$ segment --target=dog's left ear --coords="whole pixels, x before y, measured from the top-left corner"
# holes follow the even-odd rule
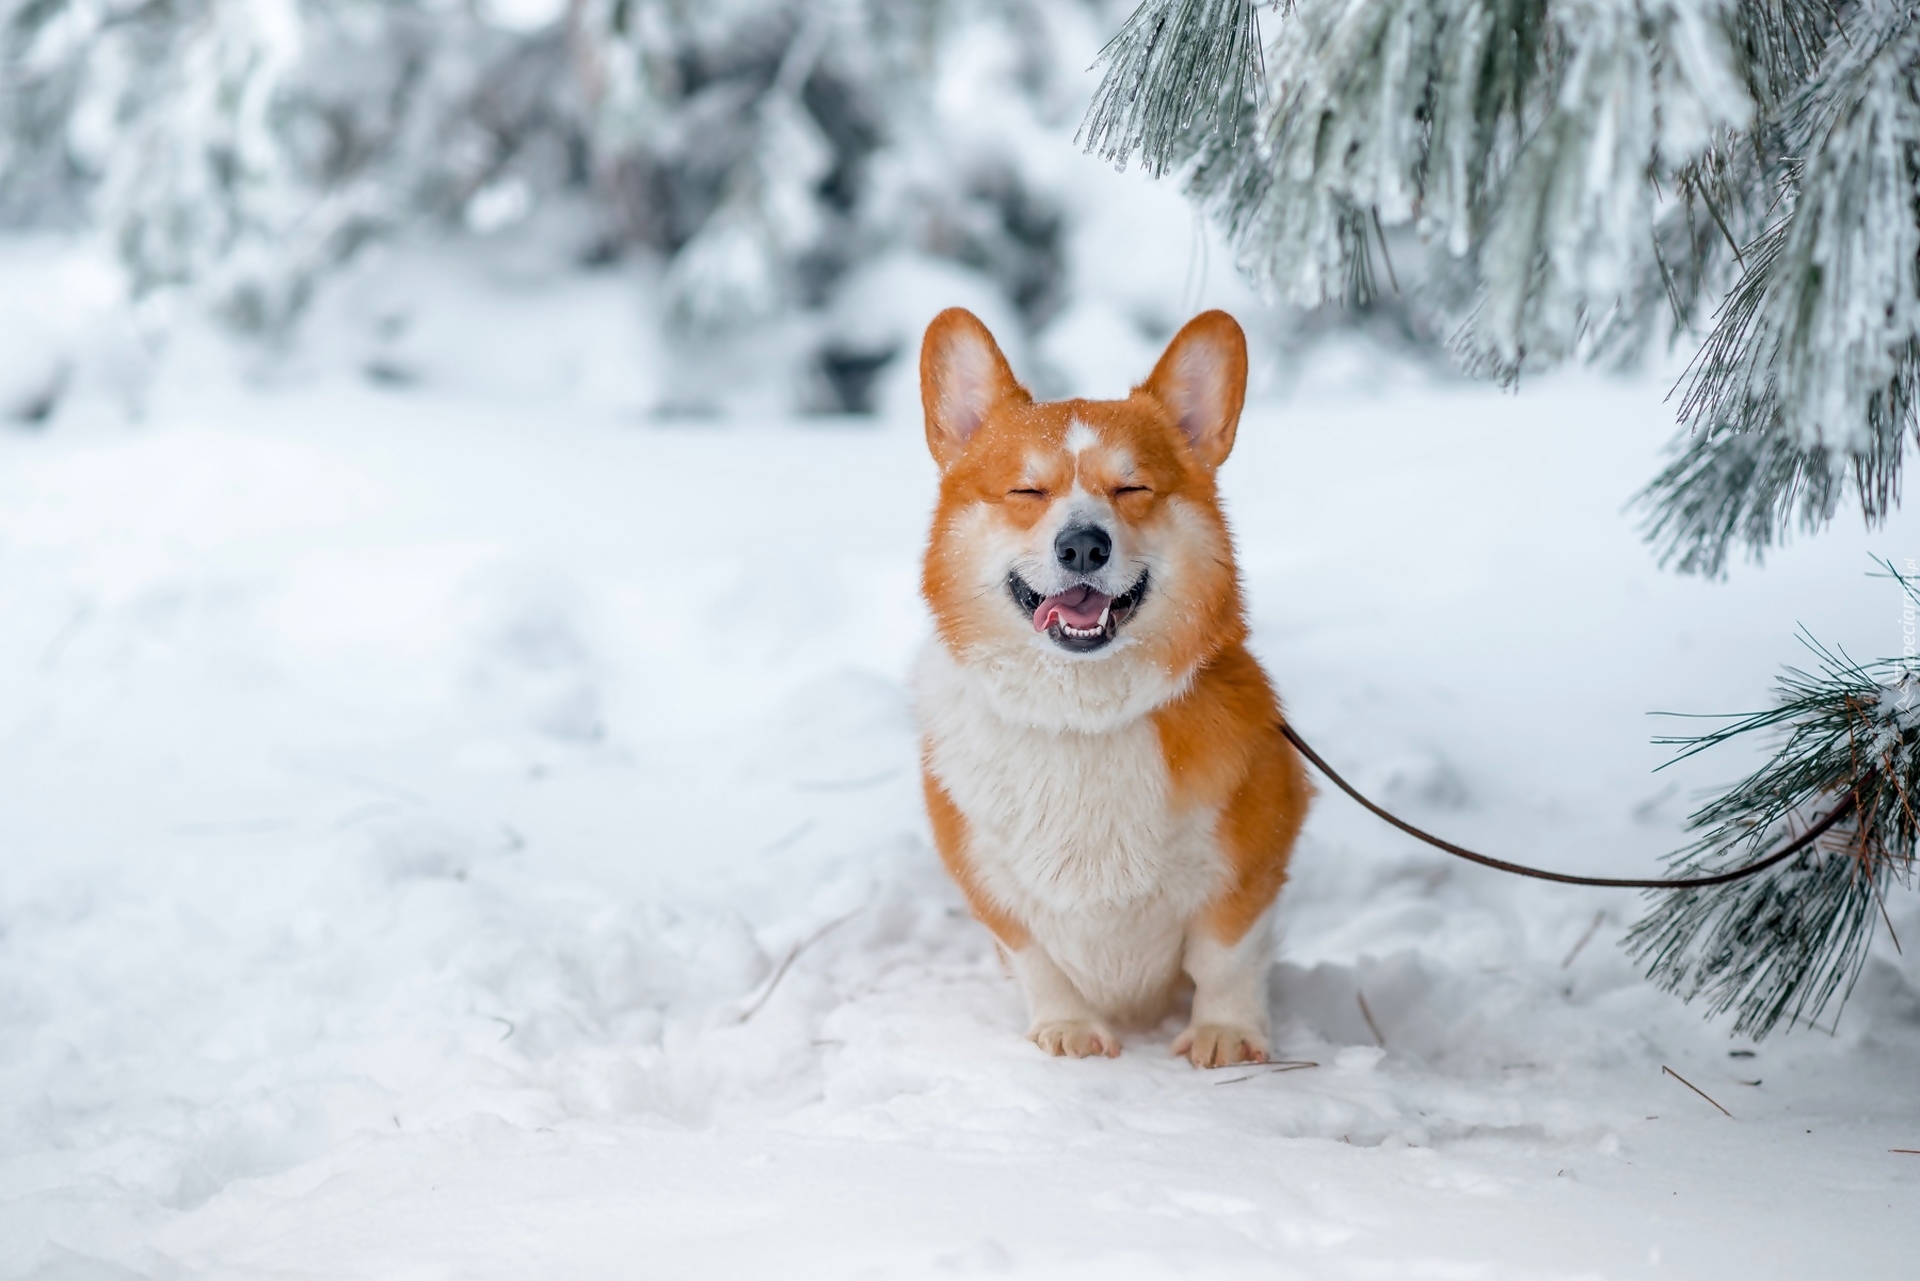
[[[973,313],[959,307],[945,310],[931,322],[923,340],[920,371],[929,450],[943,471],[950,467],[993,408],[1006,399],[1031,400],[1026,390],[1020,385],[988,329]]]
[[[1248,366],[1247,345],[1241,326],[1225,311],[1211,310],[1191,319],[1174,337],[1149,377],[1136,391],[1151,395],[1172,413],[1197,457],[1209,469],[1217,468],[1231,451],[1245,397]]]

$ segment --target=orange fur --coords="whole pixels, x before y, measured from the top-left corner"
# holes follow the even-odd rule
[[[1301,760],[1277,729],[1281,709],[1262,670],[1242,644],[1236,644],[1204,664],[1187,695],[1153,713],[1176,793],[1185,803],[1221,806],[1220,835],[1231,860],[1232,878],[1226,890],[1206,907],[1205,921],[1220,942],[1236,943],[1277,897],[1285,879],[1292,847],[1313,794]]]

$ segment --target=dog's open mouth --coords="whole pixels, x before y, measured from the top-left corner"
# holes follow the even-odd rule
[[[1008,587],[1015,604],[1031,619],[1035,632],[1042,632],[1063,649],[1075,652],[1089,652],[1108,644],[1139,607],[1146,593],[1149,575],[1143,570],[1135,584],[1119,596],[1109,596],[1084,583],[1045,598],[1015,573],[1009,575]]]

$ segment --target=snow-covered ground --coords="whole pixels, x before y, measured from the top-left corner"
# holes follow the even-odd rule
[[[1919,1253],[1920,1147],[1920,963],[1880,948],[1839,1025],[1747,1045],[1643,982],[1615,944],[1640,907],[1635,895],[1530,884],[1442,859],[1323,793],[1298,853],[1274,975],[1278,1067],[1199,1073],[1167,1054],[1171,1025],[1113,1061],[1055,1062],[1022,1040],[1019,996],[936,864],[922,819],[904,671],[927,630],[914,580],[934,476],[897,380],[883,420],[649,418],[622,407],[623,284],[603,278],[497,304],[523,327],[470,360],[472,377],[379,386],[343,357],[242,378],[247,357],[184,338],[127,422],[109,359],[51,427],[0,433],[0,1279],[790,1277],[1912,1277]],[[1648,712],[1755,708],[1801,623],[1864,658],[1901,652],[1900,598],[1868,556],[1920,557],[1920,517],[1865,536],[1853,519],[1719,585],[1661,574],[1621,512],[1671,432],[1664,382],[1561,375],[1509,395],[1436,377],[1357,343],[1329,342],[1292,367],[1266,359],[1226,480],[1261,653],[1309,739],[1414,820],[1523,860],[1612,874],[1656,872],[1693,798],[1751,763],[1732,753],[1661,774]],[[614,390],[569,402],[498,370],[570,332],[593,359],[552,376]],[[1096,308],[1055,362],[1073,377],[1146,340]],[[1889,904],[1902,936],[1920,940],[1920,913],[1905,895]]]

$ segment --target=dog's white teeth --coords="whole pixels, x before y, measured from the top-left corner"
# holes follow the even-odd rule
[[[1104,609],[1095,629],[1097,631],[1104,631],[1108,625],[1111,617],[1112,609],[1110,602]]]

